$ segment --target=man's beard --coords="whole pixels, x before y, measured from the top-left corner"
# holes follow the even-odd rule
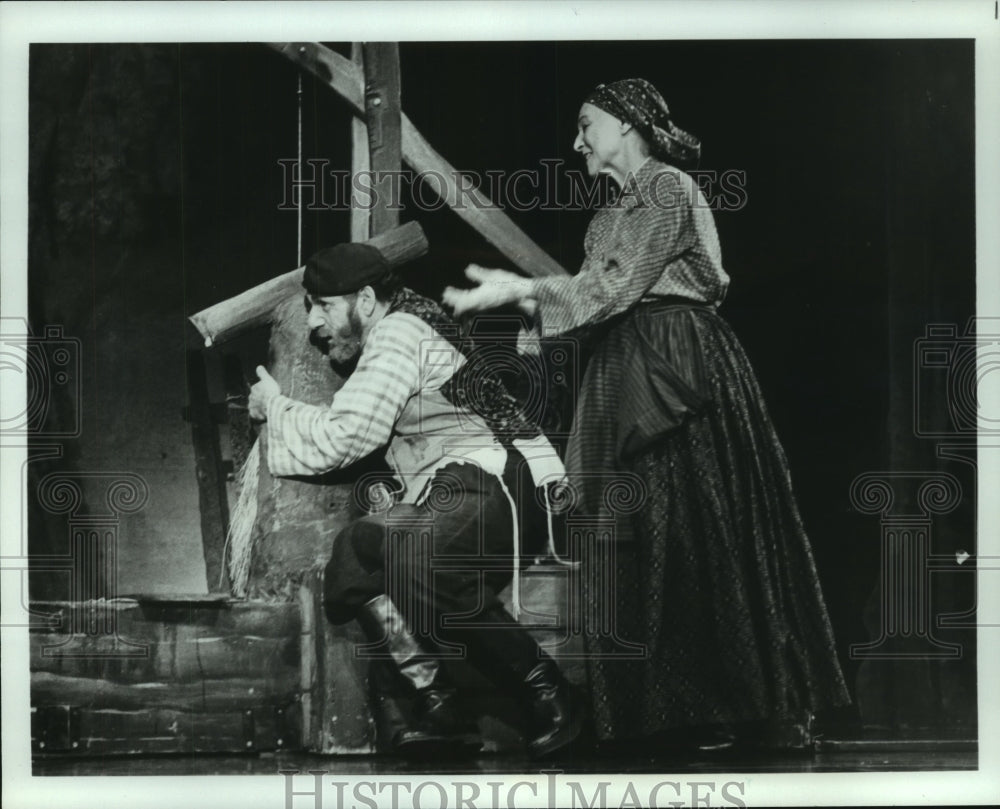
[[[357,314],[355,305],[352,301],[348,314],[348,325],[343,327],[334,335],[330,336],[320,335],[314,330],[310,335],[310,342],[326,354],[334,370],[342,376],[346,376],[354,370],[361,352],[363,329],[360,319]]]

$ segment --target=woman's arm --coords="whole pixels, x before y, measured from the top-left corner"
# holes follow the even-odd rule
[[[660,278],[668,266],[697,244],[697,238],[692,217],[690,191],[675,173],[659,173],[636,204],[603,212],[592,222],[588,237],[588,251],[580,272],[573,277],[528,279],[502,270],[488,270],[472,265],[467,269],[467,276],[480,285],[468,290],[446,289],[442,300],[458,315],[514,304],[538,319],[543,336],[558,334],[605,320],[634,306]]]
[[[533,316],[535,307],[533,298],[531,280],[505,270],[485,268],[475,264],[469,264],[464,272],[469,279],[478,285],[472,289],[445,288],[441,299],[445,305],[451,307],[456,317],[469,313],[493,309],[508,305],[515,304],[525,313]]]
[[[537,301],[538,315],[543,335],[561,334],[574,329],[603,321],[631,308],[656,284],[668,266],[697,244],[688,195],[657,193],[635,207],[606,212],[614,223],[593,223],[589,249],[580,272],[574,277],[534,279],[531,292]]]

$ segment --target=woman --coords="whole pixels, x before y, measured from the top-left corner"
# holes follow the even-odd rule
[[[729,286],[712,215],[694,180],[680,169],[698,161],[700,142],[673,124],[665,101],[649,81],[630,79],[597,87],[581,106],[574,149],[584,157],[590,175],[609,174],[620,190],[616,201],[595,215],[586,234],[584,266],[574,277],[534,279],[472,266],[466,272],[477,288],[445,291],[444,299],[459,315],[514,303],[535,317],[534,336],[575,334],[598,338],[584,378],[567,451],[567,471],[581,493],[580,506],[586,513],[615,515],[613,588],[606,588],[607,570],[589,570],[588,608],[613,616],[617,632],[587,635],[595,727],[600,740],[675,733],[685,738],[714,738],[722,728],[758,734],[767,722],[803,727],[812,711],[848,702],[810,548],[794,500],[787,463],[748,360],[728,325],[716,312]],[[622,659],[620,639],[645,647],[640,659]],[[632,489],[633,503],[616,501],[615,486]],[[533,335],[521,333],[521,349],[528,350]]]

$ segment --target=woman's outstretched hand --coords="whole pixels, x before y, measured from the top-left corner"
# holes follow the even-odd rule
[[[531,284],[529,280],[509,271],[485,268],[471,263],[465,270],[466,277],[478,285],[471,289],[445,288],[442,298],[443,302],[453,309],[455,316],[497,308],[509,304],[521,304],[531,295]]]

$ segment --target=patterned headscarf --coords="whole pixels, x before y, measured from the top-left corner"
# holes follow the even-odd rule
[[[696,165],[700,157],[701,144],[698,139],[673,124],[666,101],[651,83],[643,79],[635,78],[598,85],[584,101],[600,108],[622,121],[631,124],[646,140],[654,157],[685,167]]]

